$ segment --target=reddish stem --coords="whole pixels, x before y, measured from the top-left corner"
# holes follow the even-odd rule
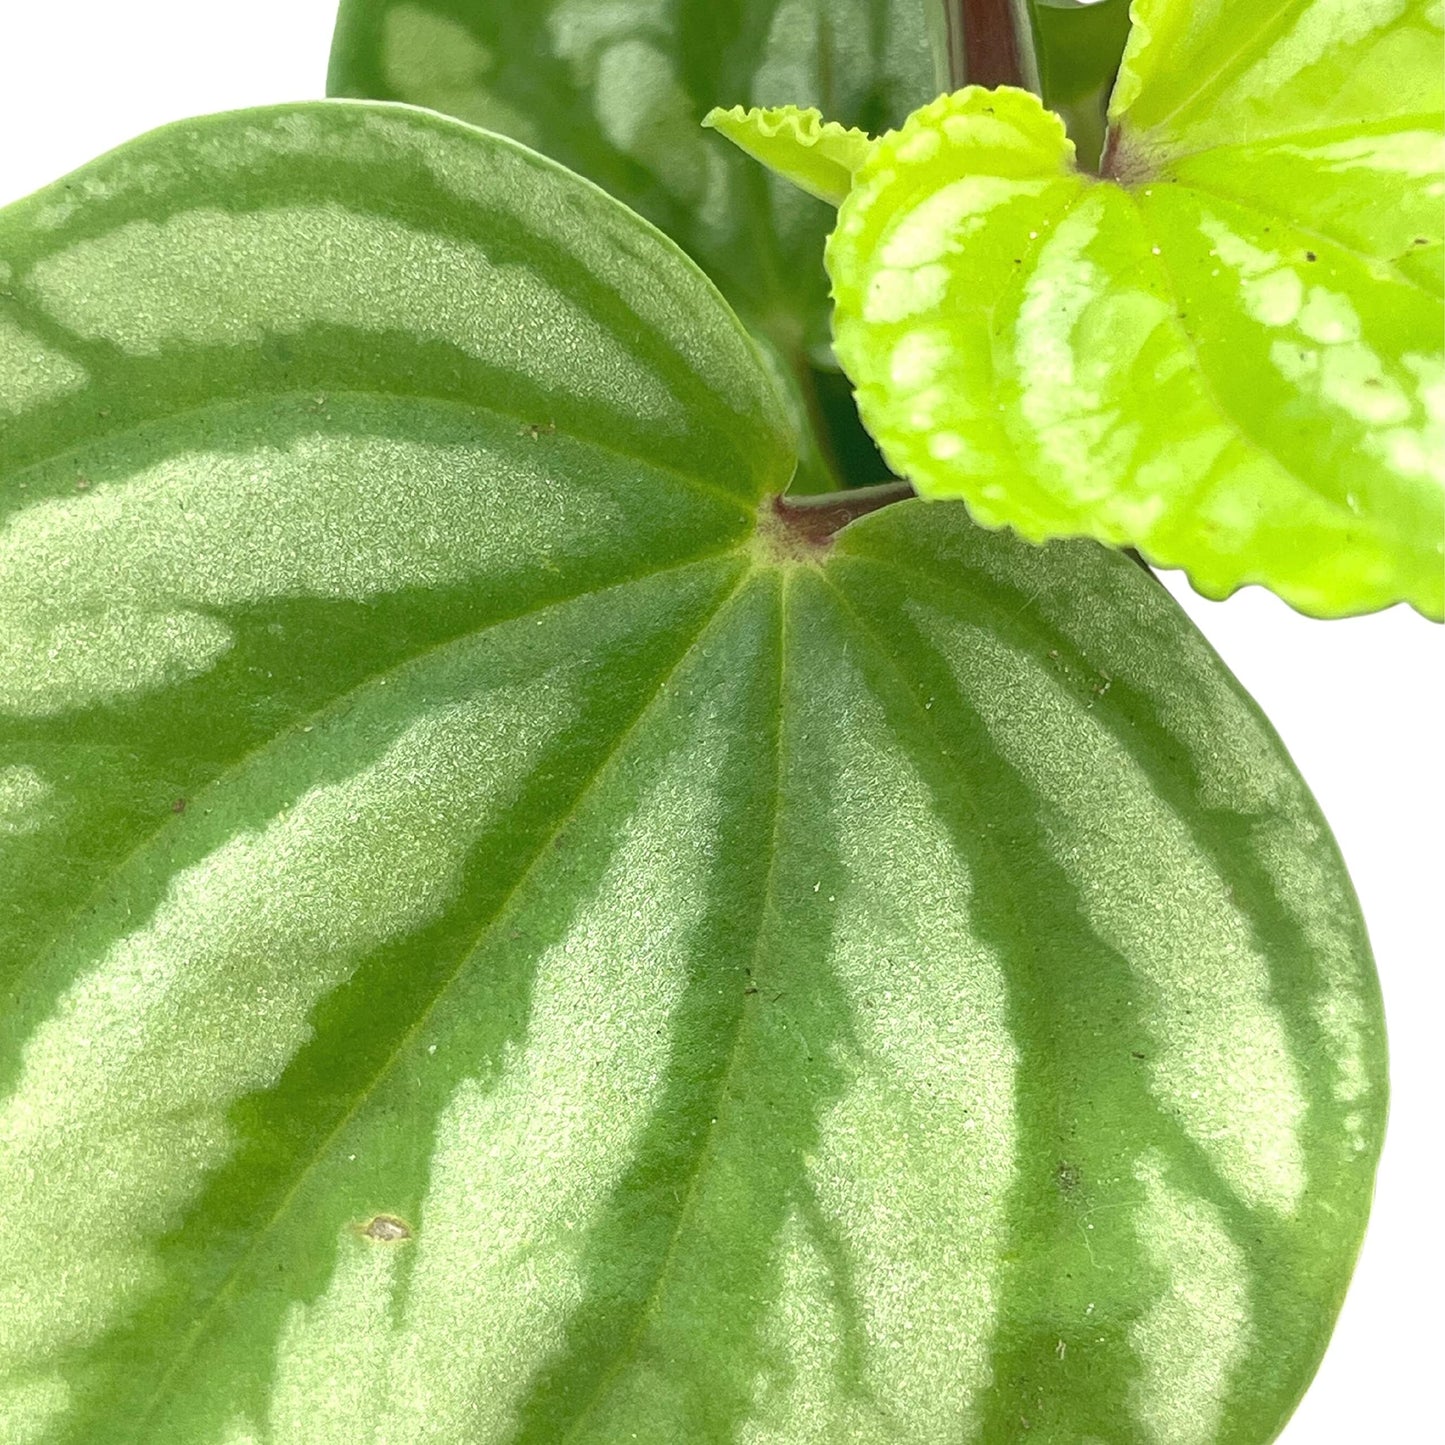
[[[955,89],[970,83],[991,87],[1005,84],[1038,92],[1038,72],[1034,51],[1032,30],[1024,0],[944,0],[947,30],[948,62],[951,82]]]
[[[890,504],[914,496],[913,488],[907,482],[894,482],[816,498],[808,497],[792,498],[781,495],[772,498],[772,509],[777,535],[797,549],[822,549],[829,546],[835,533],[856,519]]]

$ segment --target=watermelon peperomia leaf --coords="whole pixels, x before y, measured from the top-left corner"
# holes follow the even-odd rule
[[[1439,6],[1420,0],[1365,6],[1318,0],[1268,5],[1140,0],[1112,106],[1103,180],[1077,170],[1061,122],[1023,91],[969,88],[926,106],[869,148],[828,243],[837,355],[858,389],[860,411],[890,464],[928,497],[965,497],[977,518],[1036,539],[1081,534],[1136,547],[1152,562],[1185,568],[1200,591],[1218,597],[1247,582],[1263,582],[1304,612],[1335,616],[1407,601],[1432,618],[1445,615],[1445,372],[1441,255],[1445,153]]]
[[[705,136],[698,124],[712,105],[741,101],[760,106],[803,101],[846,123],[881,129],[897,123],[938,91],[921,0],[757,0],[722,5],[715,0],[530,0],[525,5],[484,0],[342,0],[327,86],[331,95],[411,102],[522,140],[585,175],[653,221],[704,267],[765,349],[804,449],[798,490],[827,491],[851,480],[878,481],[887,475],[858,421],[831,351],[822,251],[832,213]]]
[[[744,332],[699,272],[652,228],[592,186],[513,143],[414,109],[324,102],[207,119],[153,133],[0,214],[0,1037],[0,1420],[7,1445],[407,1442],[1007,1442],[1258,1445],[1278,1431],[1318,1362],[1363,1230],[1386,1102],[1380,1000],[1353,895],[1323,823],[1273,734],[1168,596],[1126,558],[1084,541],[1037,548],[890,491],[782,501],[794,460],[777,397]]]

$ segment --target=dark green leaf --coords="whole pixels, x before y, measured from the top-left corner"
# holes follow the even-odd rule
[[[1319,1360],[1363,1227],[1384,1113],[1382,1028],[1373,972],[1349,886],[1324,826],[1273,734],[1162,590],[1128,560],[1085,542],[1039,549],[973,527],[961,508],[903,501],[836,529],[886,495],[777,505],[792,464],[785,421],[747,337],[698,272],[653,231],[592,187],[510,143],[417,111],[339,103],[243,113],[159,131],[0,215],[0,973],[7,1001],[0,1038],[0,1436],[16,1445],[335,1445],[339,1442],[1015,1442],[1257,1445],[1274,1435]]]
[[[1129,0],[1030,0],[1037,40],[1043,97],[1047,104],[1057,108],[1107,90],[1111,86],[1122,55],[1129,28]]]
[[[342,0],[329,78],[330,94],[421,104],[524,141],[594,180],[657,224],[703,266],[775,358],[774,378],[793,394],[798,430],[807,448],[797,490],[826,490],[852,477],[875,482],[888,474],[850,413],[841,427],[827,415],[831,355],[822,247],[832,218],[828,207],[764,173],[700,128],[703,116],[715,105],[819,105],[833,119],[877,131],[896,124],[937,90],[921,0],[750,0],[746,3],[564,0],[517,4],[488,0]]]
[[[1082,163],[1091,167],[1097,164],[1104,140],[1106,103],[1115,78],[1129,30],[1130,0],[1030,0],[1034,25],[1042,96],[1047,105],[1064,115]]]

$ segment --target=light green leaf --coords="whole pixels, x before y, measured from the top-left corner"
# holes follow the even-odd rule
[[[765,0],[720,4],[713,0],[539,0],[517,5],[485,0],[342,0],[329,75],[330,94],[421,104],[519,139],[589,177],[658,225],[701,264],[778,362],[776,379],[791,392],[804,456],[795,491],[828,490],[851,481],[878,482],[888,475],[852,410],[830,415],[832,357],[822,247],[832,216],[825,206],[765,174],[700,127],[713,106],[817,106],[839,122],[881,132],[937,93],[921,0]]]
[[[867,154],[872,141],[864,132],[823,121],[817,109],[801,110],[795,106],[747,110],[738,105],[731,109],[713,108],[703,119],[703,126],[716,129],[747,153],[810,194],[837,207],[852,187],[854,173]]]
[[[0,1089],[0,1433],[9,1445],[323,1445],[387,1442],[909,1442],[1034,1440],[1253,1445],[1273,1437],[1319,1361],[1363,1228],[1386,1105],[1380,1004],[1361,924],[1330,836],[1271,731],[1165,593],[1127,559],[1085,542],[1036,549],[891,492],[785,503],[790,438],[765,369],[718,295],[667,241],[593,187],[511,143],[413,109],[324,103],[218,117],[156,132],[0,215],[0,335]]]
[[[1407,131],[1410,117],[1427,125],[1442,112],[1441,14],[1433,0],[1272,0],[1266,4],[1227,0],[1133,0],[1133,26],[1110,107],[1110,118],[1119,129],[1116,166],[1121,172],[1157,168],[1191,154],[1223,146],[1242,148],[1241,169],[1249,168],[1255,147],[1284,140],[1325,139],[1323,132],[1343,132],[1355,138]],[[1342,182],[1372,186],[1371,176],[1392,173],[1392,166],[1364,161],[1356,177],[1341,169]],[[1302,169],[1313,169],[1319,161],[1302,153]]]
[[[1332,616],[1408,601],[1430,617],[1445,616],[1445,336],[1441,260],[1445,149],[1438,7],[1416,0],[1359,5],[1312,0],[1269,6],[1155,0],[1141,7],[1117,90],[1103,182],[1076,171],[1060,125],[1023,92],[966,90],[927,106],[869,152],[829,241],[837,354],[858,389],[861,413],[890,464],[928,497],[965,497],[977,518],[1035,539],[1080,534],[1138,547],[1153,563],[1181,567],[1211,597],[1260,581],[1306,612]]]

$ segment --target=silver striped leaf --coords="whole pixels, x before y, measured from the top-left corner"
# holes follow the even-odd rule
[[[834,219],[829,208],[758,169],[700,126],[713,105],[817,104],[833,116],[883,132],[946,87],[929,49],[926,5],[919,0],[612,0],[535,0],[523,5],[480,0],[342,0],[331,56],[328,94],[422,105],[523,141],[585,175],[661,227],[708,272],[759,342],[797,434],[801,462],[793,490],[824,492],[843,485],[880,482],[890,474],[857,419],[847,383],[832,356],[823,244]]]
[[[1363,1230],[1385,1111],[1383,1035],[1375,978],[1352,892],[1325,826],[1270,728],[1165,593],[1127,559],[1086,542],[1033,549],[945,504],[777,502],[795,466],[786,416],[751,342],[708,282],[669,241],[593,186],[512,142],[412,109],[338,101],[216,117],[153,133],[0,214],[0,593],[0,1437],[17,1445],[276,1445],[674,1441],[1254,1445],[1277,1432],[1318,1363]]]

